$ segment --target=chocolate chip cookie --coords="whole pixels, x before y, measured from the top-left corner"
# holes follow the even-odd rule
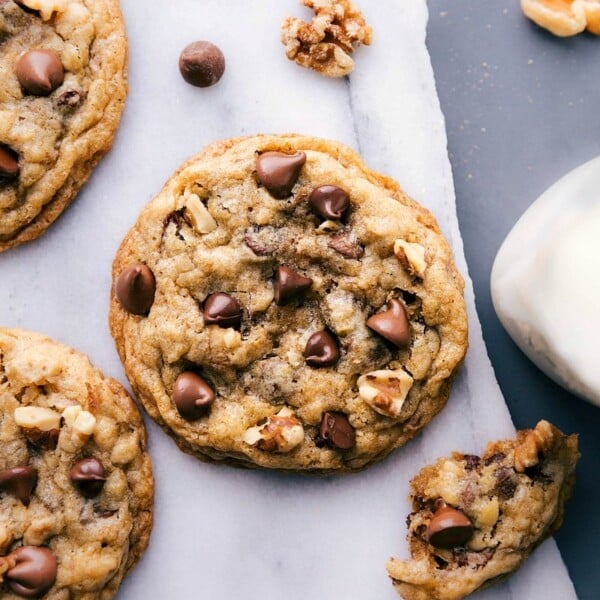
[[[406,600],[457,600],[500,581],[519,568],[537,546],[559,528],[562,522],[565,505],[574,485],[575,467],[579,457],[577,435],[566,436],[547,421],[540,421],[534,429],[518,432],[516,439],[490,443],[482,456],[454,453],[451,458],[441,458],[435,464],[425,467],[411,483],[411,496],[413,511],[408,517],[408,539],[412,559],[407,561],[391,559],[387,566],[389,574],[402,598]]]
[[[0,251],[38,237],[67,207],[100,159],[110,147],[123,110],[127,88],[126,73],[126,37],[118,0],[0,0],[0,69],[2,84],[0,88]]]
[[[114,597],[123,577],[140,558],[148,543],[152,522],[153,482],[150,458],[145,449],[146,437],[140,414],[124,389],[92,366],[86,357],[41,335],[18,330],[0,329],[0,566],[0,597],[7,599],[42,597],[46,600],[72,599],[107,600]]]
[[[467,349],[467,325],[462,279],[455,267],[451,252],[432,215],[408,197],[395,182],[368,169],[355,152],[338,143],[310,137],[265,135],[215,143],[186,163],[142,211],[138,221],[125,238],[114,260],[110,326],[131,384],[149,414],[173,436],[182,449],[206,460],[240,465],[320,472],[352,471],[380,459],[412,438],[446,403],[454,375]]]

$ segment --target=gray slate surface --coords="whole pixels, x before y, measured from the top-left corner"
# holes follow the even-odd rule
[[[600,409],[572,396],[548,379],[523,355],[502,328],[494,312],[489,291],[490,270],[499,245],[521,214],[550,184],[576,166],[600,154],[600,39],[587,34],[560,40],[524,19],[517,0],[429,0],[428,43],[448,132],[450,156],[454,174],[460,225],[486,343],[501,387],[517,428],[531,427],[540,417],[550,420],[566,432],[579,432],[582,455],[574,496],[568,505],[564,525],[556,537],[581,600],[600,598],[600,572],[596,545],[600,535]]]

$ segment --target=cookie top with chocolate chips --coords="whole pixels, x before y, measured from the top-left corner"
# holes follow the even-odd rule
[[[406,600],[458,600],[500,581],[519,568],[537,546],[559,528],[562,522],[566,502],[574,486],[576,464],[579,458],[577,435],[568,436],[546,421],[540,421],[533,430],[519,431],[516,438],[489,443],[482,456],[456,453],[424,468],[411,482],[412,513],[407,517],[410,560],[391,559],[388,564],[388,572],[400,596]]]
[[[146,434],[139,412],[123,387],[93,367],[85,356],[44,336],[19,330],[0,329],[0,427],[2,442],[0,446],[0,597],[7,600],[44,596],[44,600],[61,600],[65,598],[109,599],[114,597],[124,576],[139,559],[147,546],[152,525],[153,482],[150,458],[146,451]]]
[[[130,382],[149,414],[173,436],[181,448],[203,459],[240,465],[323,472],[358,470],[409,440],[441,410],[449,396],[450,384],[467,348],[467,324],[462,279],[455,268],[450,249],[431,214],[405,195],[395,182],[366,168],[357,154],[341,144],[311,137],[268,135],[217,142],[183,165],[146,207],[122,244],[114,261],[110,327]]]
[[[110,147],[123,110],[127,88],[126,71],[126,37],[118,0],[0,0],[0,71],[3,75],[0,90],[0,252],[41,235],[69,204],[102,156]]]

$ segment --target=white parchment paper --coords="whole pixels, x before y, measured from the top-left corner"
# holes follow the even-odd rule
[[[130,42],[130,92],[124,118],[113,148],[69,210],[40,240],[0,255],[0,324],[38,330],[87,353],[95,364],[122,382],[126,381],[107,327],[110,264],[120,241],[146,203],[182,161],[216,139],[263,132],[297,132],[341,140],[360,151],[368,165],[396,178],[414,198],[432,210],[453,246],[460,270],[467,275],[456,215],[452,177],[446,150],[446,136],[425,41],[427,10],[424,0],[364,0],[360,3],[375,32],[374,45],[356,52],[357,68],[348,80],[328,80],[288,62],[279,41],[279,25],[286,14],[311,17],[295,0],[122,0]],[[325,479],[238,470],[204,464],[179,452],[174,443],[151,422],[148,426],[157,486],[155,524],[148,552],[120,589],[119,600],[160,599],[263,600],[267,598],[338,600],[396,599],[383,567],[389,555],[407,556],[405,521],[409,479],[426,463],[453,450],[481,453],[487,441],[513,435],[514,429],[488,360],[474,306],[472,287],[466,280],[471,332],[469,355],[446,408],[420,436],[382,463],[358,475]],[[480,594],[478,598],[528,600],[568,600],[576,596],[554,542],[548,540],[509,582]],[[212,40],[222,48],[228,64],[224,79],[215,87],[201,90],[187,85],[178,74],[177,59],[184,44],[200,39]]]

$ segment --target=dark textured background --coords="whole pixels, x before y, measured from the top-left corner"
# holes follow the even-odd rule
[[[600,536],[600,409],[575,397],[553,383],[526,359],[502,328],[494,312],[489,291],[490,270],[499,245],[521,214],[550,184],[576,166],[600,154],[600,39],[585,33],[570,39],[558,39],[523,18],[518,0],[429,0],[428,47],[431,55],[442,109],[445,115],[456,190],[459,220],[471,276],[475,287],[477,307],[490,357],[517,428],[531,427],[539,418],[547,418],[566,432],[579,432],[582,456],[574,495],[568,505],[564,524],[556,538],[581,600],[600,598],[600,561],[597,553]]]

